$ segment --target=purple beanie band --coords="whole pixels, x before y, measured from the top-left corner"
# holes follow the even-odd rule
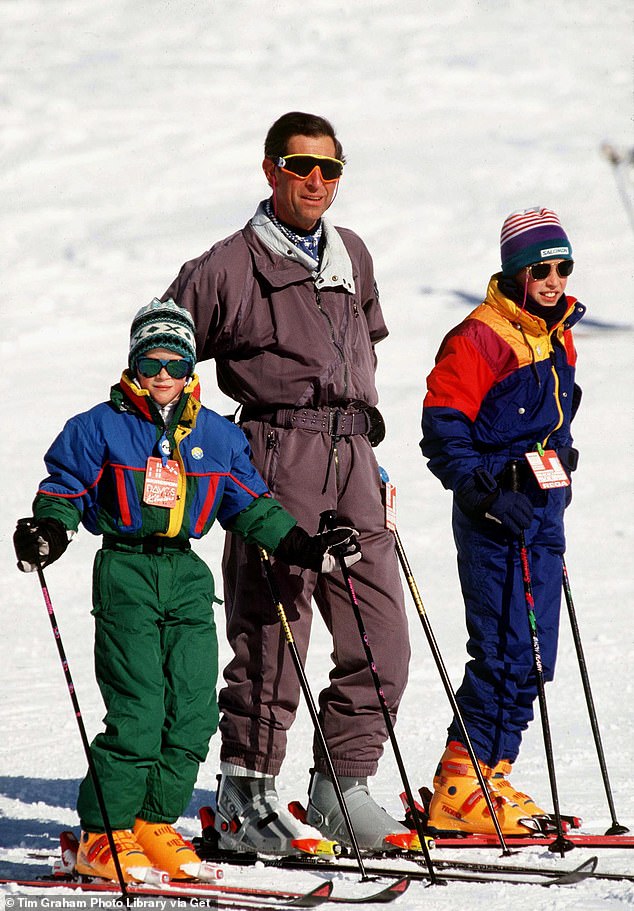
[[[502,269],[504,276],[512,276],[528,265],[550,259],[572,260],[572,247],[556,213],[543,207],[536,207],[529,209],[516,211],[507,216],[503,224],[500,237]]]

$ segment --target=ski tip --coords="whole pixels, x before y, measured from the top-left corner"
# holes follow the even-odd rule
[[[547,887],[555,885],[560,886],[574,884],[579,882],[588,877],[592,876],[596,869],[598,864],[598,857],[592,856],[577,867],[560,875],[555,877],[548,881],[540,884]]]
[[[337,856],[341,853],[341,847],[338,842],[325,839],[311,838],[298,838],[291,841],[291,846],[301,854],[305,854],[313,856],[326,856],[330,857]]]
[[[310,908],[321,904],[329,899],[333,890],[333,885],[332,881],[328,880],[316,887],[311,891],[300,896],[285,903],[285,907],[295,907]]]
[[[411,881],[409,876],[404,876],[389,885],[385,891],[387,894],[397,896],[403,894],[409,887]]]

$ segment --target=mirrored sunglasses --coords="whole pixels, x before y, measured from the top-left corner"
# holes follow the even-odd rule
[[[551,262],[539,262],[528,267],[532,278],[537,281],[546,279],[551,273],[551,269],[555,264]],[[557,272],[560,277],[567,277],[572,273],[575,263],[571,260],[564,260],[556,264],[556,268]]]
[[[169,376],[175,379],[183,379],[192,373],[192,365],[190,361],[186,359],[163,359],[151,357],[139,357],[136,361],[136,369],[138,373],[144,377],[149,378],[157,376],[164,367]]]
[[[276,163],[280,169],[301,179],[307,179],[317,167],[324,183],[329,183],[340,179],[343,173],[344,163],[338,159],[326,156],[295,153],[277,158]]]

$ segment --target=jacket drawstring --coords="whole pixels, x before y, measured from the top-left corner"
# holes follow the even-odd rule
[[[541,388],[541,382],[536,364],[535,353],[533,348],[530,344],[527,337],[523,326],[518,322],[518,327],[521,333],[525,343],[529,349],[531,356],[531,370],[537,382],[538,388]]]

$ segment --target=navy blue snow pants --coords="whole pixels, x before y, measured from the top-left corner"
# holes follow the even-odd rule
[[[491,521],[468,518],[454,502],[453,525],[461,586],[465,604],[468,635],[467,651],[470,657],[456,697],[478,760],[493,767],[502,759],[512,762],[517,758],[523,732],[533,718],[533,703],[538,695],[526,600],[520,561],[518,540]],[[525,534],[529,557],[539,643],[545,681],[553,680],[557,650],[562,581],[562,557],[565,547],[563,519],[565,493],[560,488],[548,492],[545,505],[536,507],[534,520]],[[448,740],[463,740],[455,718],[450,726]]]

